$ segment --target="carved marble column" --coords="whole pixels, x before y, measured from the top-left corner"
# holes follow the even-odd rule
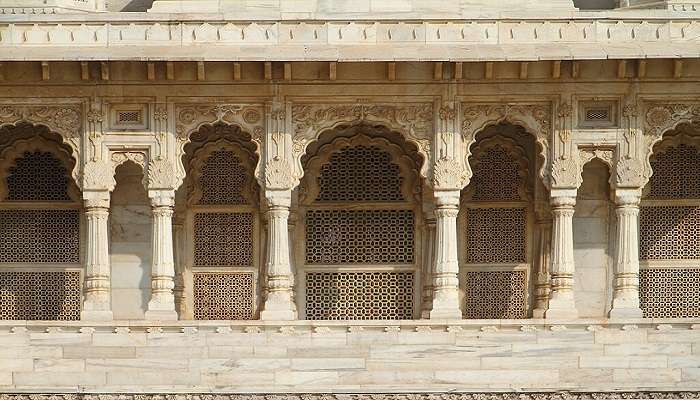
[[[291,190],[267,190],[265,196],[268,203],[268,224],[266,268],[267,276],[267,296],[260,316],[261,320],[293,320],[297,318],[297,313],[292,294],[292,272],[290,260],[288,220],[291,203]]]
[[[86,261],[85,272],[85,287],[83,309],[81,313],[81,320],[113,320],[113,315],[111,307],[109,245],[108,217],[109,215],[110,195],[109,191],[101,191],[97,192],[84,192],[84,203],[87,226]]]
[[[536,266],[535,277],[535,285],[533,318],[543,318],[548,306],[550,291],[550,276],[549,272],[551,257],[552,231],[552,219],[538,213],[535,228],[535,233],[537,236],[537,251],[535,259]]]
[[[175,309],[174,286],[174,263],[172,219],[174,211],[174,190],[154,190],[149,192],[152,208],[152,261],[151,284],[151,296],[145,316],[147,320],[177,320],[178,316]]]
[[[174,258],[175,266],[174,290],[173,291],[175,299],[176,310],[179,316],[184,316],[186,313],[185,284],[184,278],[185,268],[183,255],[185,254],[186,248],[185,244],[186,236],[184,228],[184,222],[181,218],[175,217],[173,223]]]
[[[642,318],[642,313],[639,300],[639,237],[638,233],[639,207],[640,197],[637,190],[616,192],[616,214],[617,218],[616,251],[616,259],[614,276],[612,309],[608,315],[612,318]]]
[[[430,216],[425,217],[425,228],[424,245],[423,249],[424,253],[424,257],[422,293],[422,303],[421,318],[425,319],[430,318],[430,314],[432,307],[432,298],[434,289],[433,285],[434,281],[433,276],[433,262],[435,254],[436,221],[434,215],[434,210],[430,210]]]
[[[457,217],[459,209],[460,190],[455,190],[435,191],[436,205],[435,212],[436,222],[435,265],[433,280],[434,285],[432,310],[430,312],[430,319],[462,319],[462,314],[459,302],[458,257],[457,230]]]
[[[553,222],[551,256],[551,290],[548,309],[545,313],[546,318],[574,319],[578,317],[578,313],[576,309],[574,295],[574,279],[575,267],[573,245],[573,227],[572,222],[576,200],[575,196],[551,197],[550,203],[552,208]]]

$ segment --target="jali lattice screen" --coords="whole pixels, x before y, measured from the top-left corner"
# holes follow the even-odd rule
[[[526,317],[525,295],[526,291],[526,272],[521,270],[514,271],[481,271],[467,272],[465,280],[465,293],[466,299],[465,318],[476,319],[503,319],[508,318],[513,319]]]
[[[306,211],[306,263],[313,264],[389,264],[414,263],[414,215],[412,210],[352,210],[319,209]]]
[[[194,266],[251,266],[253,262],[253,213],[241,212],[199,212],[194,215]]]
[[[640,210],[640,260],[671,260],[694,259],[700,258],[700,207],[692,206],[643,206]]]
[[[474,188],[472,200],[508,201],[521,199],[519,191],[523,184],[523,180],[520,174],[522,168],[515,158],[510,154],[506,148],[500,145],[494,145],[479,154],[475,162],[473,177],[470,185]]]
[[[527,224],[525,208],[471,208],[467,211],[466,250],[467,254],[466,263],[517,263],[526,262],[526,230]]]
[[[81,308],[81,286],[80,273],[76,271],[43,272],[21,271],[0,271],[0,319],[5,320],[79,320]]]
[[[656,155],[650,161],[653,172],[653,175],[649,183],[649,190],[646,196],[647,199],[667,199],[700,198],[700,179],[698,179],[700,172],[700,153],[697,148],[691,145],[681,144],[670,148]]]
[[[663,318],[700,317],[700,268],[654,268],[640,270],[640,304],[645,318]]]
[[[25,152],[22,157],[15,160],[15,164],[10,169],[7,179],[8,196],[7,200],[14,201],[66,201],[70,200],[68,193],[68,184],[69,180],[66,169],[58,159],[51,152]]]
[[[194,289],[194,318],[198,320],[247,320],[253,318],[253,306],[254,296],[253,273],[247,272],[225,273],[206,272],[206,273],[193,273]]]
[[[414,274],[410,272],[307,272],[306,277],[306,318],[312,320],[354,320],[358,319],[381,320],[412,319]]]
[[[80,235],[78,210],[60,210],[48,209],[44,210],[15,209],[11,210],[0,210],[0,262],[11,263],[79,263]]]
[[[207,205],[242,204],[247,204],[248,202],[241,190],[244,188],[247,180],[247,171],[240,158],[232,151],[221,150],[213,152],[207,159],[205,163],[202,167],[202,174],[199,180],[199,184],[202,194],[198,204]]]

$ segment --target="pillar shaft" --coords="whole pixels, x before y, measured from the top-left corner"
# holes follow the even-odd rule
[[[642,312],[639,301],[639,259],[638,240],[639,196],[617,196],[616,203],[617,229],[616,239],[617,249],[613,287],[614,287],[612,308],[610,312],[610,318],[627,318],[642,317]]]
[[[552,223],[551,219],[541,219],[536,222],[537,245],[536,271],[535,292],[535,299],[533,313],[533,318],[543,318],[548,306],[550,291],[550,273],[549,275],[552,238]]]
[[[110,275],[108,223],[109,209],[109,192],[99,194],[96,198],[85,199],[85,211],[87,226],[86,260],[85,275],[85,288],[83,309],[81,313],[81,320],[110,320],[114,318],[111,308]]]
[[[433,305],[430,314],[430,319],[462,319],[462,314],[459,302],[459,284],[458,275],[459,269],[458,260],[457,227],[457,217],[459,209],[459,202],[460,194],[459,190],[450,190],[443,193],[436,192],[436,207],[435,211],[436,223],[435,262],[433,280]]]
[[[151,296],[146,314],[146,320],[177,320],[177,314],[175,310],[174,287],[174,263],[173,244],[172,221],[174,201],[174,193],[169,193],[165,195],[161,194],[151,196],[152,212],[152,260],[151,283]]]
[[[551,201],[553,219],[551,257],[551,290],[548,309],[545,314],[545,318],[562,318],[566,319],[579,317],[575,306],[574,291],[574,279],[575,267],[573,245],[573,219],[576,197],[553,197]]]

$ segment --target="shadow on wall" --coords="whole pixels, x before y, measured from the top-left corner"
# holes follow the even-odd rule
[[[120,11],[125,12],[144,12],[148,10],[151,6],[154,0],[107,0],[107,10],[110,11],[116,12]]]
[[[574,6],[582,10],[596,10],[613,9],[617,7],[618,0],[574,0]]]

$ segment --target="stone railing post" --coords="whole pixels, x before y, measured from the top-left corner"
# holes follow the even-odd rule
[[[84,192],[84,203],[87,226],[86,261],[85,272],[85,287],[83,308],[81,314],[81,320],[113,320],[113,314],[111,308],[109,243],[108,219],[109,215],[110,195],[109,191],[101,191],[97,192]]]
[[[578,315],[575,304],[574,291],[574,279],[575,267],[573,245],[573,219],[576,200],[575,196],[563,196],[550,198],[553,218],[551,255],[551,290],[548,309],[545,313],[546,318],[576,319]]]
[[[174,190],[151,190],[149,194],[152,207],[152,264],[151,287],[151,296],[145,316],[147,320],[177,320],[178,318],[175,308],[174,287],[174,263],[172,219],[174,211]]]
[[[292,284],[292,270],[290,260],[289,232],[288,227],[289,210],[291,205],[291,190],[266,190],[265,195],[268,205],[268,224],[266,265],[267,283],[267,294],[260,317],[263,320],[293,320],[297,318],[297,311],[293,301]]]
[[[458,257],[457,230],[457,218],[459,210],[460,190],[455,190],[435,191],[436,207],[434,212],[436,220],[435,266],[433,278],[433,301],[430,319],[462,319],[462,314],[459,302]]]
[[[642,318],[639,295],[639,237],[638,232],[639,208],[640,196],[636,190],[631,193],[620,192],[616,193],[616,214],[617,218],[616,251],[616,259],[614,275],[612,308],[609,315],[612,318]]]

